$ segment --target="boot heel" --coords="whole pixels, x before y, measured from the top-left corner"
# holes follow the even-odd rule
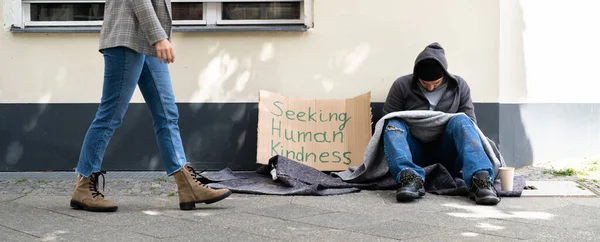
[[[71,200],[70,203],[70,207],[74,208],[75,209],[83,209],[83,205],[80,203],[74,200]]]
[[[195,208],[195,202],[189,202],[187,203],[180,203],[180,209],[183,210],[191,210]]]

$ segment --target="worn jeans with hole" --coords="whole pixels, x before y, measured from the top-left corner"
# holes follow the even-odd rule
[[[182,168],[187,163],[178,126],[178,109],[176,105],[169,72],[168,64],[159,62],[157,58],[140,54],[130,49],[122,47],[117,47],[104,50],[104,80],[101,101],[94,119],[85,135],[76,172],[86,177],[93,173],[100,171],[105,151],[114,132],[121,124],[129,103],[136,88],[138,86],[152,115],[154,131],[161,158],[164,162],[167,174],[171,175]]]
[[[389,168],[391,173],[398,183],[401,171],[407,168],[411,169],[425,181],[425,173],[422,167],[439,163],[443,165],[454,177],[460,176],[461,168],[463,173],[463,178],[467,186],[470,187],[472,177],[476,172],[484,170],[489,172],[491,180],[493,183],[494,173],[492,164],[483,148],[480,136],[475,128],[474,123],[465,115],[459,115],[452,118],[448,122],[444,132],[438,140],[428,143],[423,143],[412,136],[406,123],[400,119],[388,119],[385,124],[384,133],[384,149]]]

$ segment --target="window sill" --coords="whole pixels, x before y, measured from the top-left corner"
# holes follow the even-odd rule
[[[271,26],[221,26],[217,27],[199,26],[173,26],[173,32],[244,32],[267,31],[272,31],[304,32],[308,30],[305,25],[275,25]],[[14,33],[100,33],[100,27],[32,27],[22,28],[11,26],[10,31]]]

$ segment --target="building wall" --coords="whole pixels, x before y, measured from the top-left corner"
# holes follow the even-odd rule
[[[386,0],[315,0],[314,5],[314,26],[306,32],[232,32],[174,33],[173,42],[177,61],[169,66],[181,115],[180,124],[187,155],[192,163],[211,168],[249,169],[254,161],[256,142],[256,105],[258,89],[264,89],[292,96],[327,98],[349,97],[370,91],[376,114],[396,77],[411,72],[416,55],[430,42],[440,42],[446,49],[450,71],[465,78],[470,85],[480,124],[485,133],[498,142],[509,164],[523,165],[548,158],[547,147],[555,148],[559,142],[542,141],[545,133],[539,127],[537,111],[527,111],[528,103],[579,102],[592,102],[596,99],[589,88],[583,91],[575,85],[565,88],[555,85],[572,77],[583,79],[586,86],[597,84],[582,74],[570,75],[579,67],[568,60],[589,56],[583,51],[593,50],[589,34],[573,30],[571,26],[597,27],[597,23],[578,15],[579,8],[571,10],[572,17],[564,22],[545,12],[537,1],[432,0],[428,1]],[[3,30],[0,34],[0,150],[0,170],[57,169],[70,169],[76,165],[83,136],[92,119],[101,94],[103,67],[103,59],[98,50],[98,34],[69,33],[59,34],[33,33],[13,33]],[[153,137],[150,116],[137,90],[123,125],[116,133],[107,151],[104,163],[106,169],[163,169]],[[14,0],[7,0],[1,4],[5,29],[11,25]],[[552,116],[555,125],[562,125],[560,139],[568,138],[565,118]],[[544,2],[544,7],[565,8],[566,0]],[[570,94],[557,99],[549,92],[565,91]],[[595,141],[591,115],[588,140]],[[574,34],[588,38],[586,42],[566,37]],[[597,3],[580,0],[589,10]],[[557,35],[556,28],[571,31],[564,35]],[[587,68],[598,63],[587,57]],[[569,47],[548,51],[562,45],[567,41]],[[521,124],[513,122],[517,114]],[[557,75],[550,75],[546,70],[553,70]],[[568,58],[548,58],[554,55]],[[554,21],[550,28],[546,21]]]
[[[348,97],[370,91],[374,101],[383,101],[391,83],[400,75],[410,72],[416,55],[429,43],[437,41],[447,48],[450,70],[464,76],[472,86],[475,102],[496,102],[498,95],[498,22],[497,3],[493,1],[462,0],[450,2],[438,0],[421,2],[391,0],[374,2],[365,0],[316,0],[314,4],[314,28],[307,32],[175,33],[172,41],[176,52],[176,61],[171,67],[173,83],[178,102],[256,102],[258,89],[266,89],[296,96],[333,97]],[[52,34],[12,33],[4,31],[0,38],[2,45],[1,65],[12,71],[1,73],[2,80],[20,80],[15,82],[3,81],[0,103],[95,103],[99,101],[102,83],[103,59],[97,50],[99,34]],[[143,102],[141,95],[137,93],[132,102]],[[425,11],[429,16],[420,16]]]
[[[600,104],[600,96],[596,94],[600,83],[600,79],[594,72],[595,67],[600,65],[600,60],[595,57],[600,55],[600,49],[594,48],[592,43],[600,42],[600,32],[592,30],[600,27],[600,17],[592,11],[600,8],[600,2],[591,0],[577,0],[573,1],[561,0],[542,1],[526,0],[502,0],[500,4],[499,98],[500,108],[500,146],[506,158],[518,165],[526,165],[538,162],[557,161],[574,161],[595,158],[599,152],[596,148],[600,143]]]

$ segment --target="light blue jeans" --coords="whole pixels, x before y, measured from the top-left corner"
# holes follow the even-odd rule
[[[422,167],[438,163],[442,164],[454,177],[459,176],[461,168],[463,172],[463,178],[467,186],[470,187],[472,177],[476,172],[484,170],[489,172],[492,184],[494,181],[494,172],[492,164],[484,150],[482,144],[481,139],[472,121],[465,115],[459,115],[450,119],[446,126],[445,131],[439,139],[430,143],[423,143],[414,138],[410,133],[409,128],[403,120],[397,119],[392,119],[386,120],[384,131],[384,149],[389,168],[391,173],[398,183],[401,171],[407,168],[411,169],[425,181],[425,173]]]
[[[159,62],[157,58],[140,54],[128,48],[118,47],[104,50],[104,79],[101,102],[94,119],[85,135],[76,172],[86,177],[95,172],[100,172],[104,154],[109,142],[115,131],[121,124],[135,89],[138,85],[152,116],[154,129],[161,157],[165,165],[167,174],[171,175],[182,168],[187,162],[180,135],[178,124],[179,117],[171,82],[168,64]]]

